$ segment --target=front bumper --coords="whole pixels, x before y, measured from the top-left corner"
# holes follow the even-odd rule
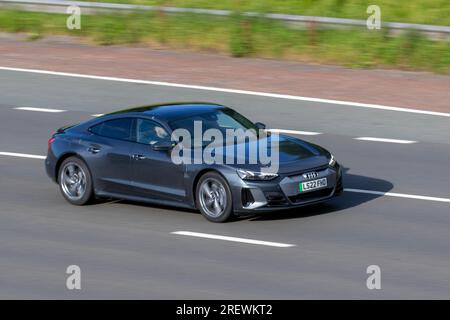
[[[236,214],[244,214],[254,212],[264,212],[288,209],[309,205],[325,201],[339,195],[343,192],[343,180],[341,167],[337,163],[334,168],[326,167],[316,168],[311,170],[284,175],[273,181],[249,182],[245,182],[245,185],[240,188],[238,198],[234,205]],[[327,178],[327,187],[310,191],[303,192],[299,192],[299,183],[322,178]],[[316,172],[317,176],[313,179],[305,179],[301,174],[312,171]]]

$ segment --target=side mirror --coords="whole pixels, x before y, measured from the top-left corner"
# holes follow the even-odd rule
[[[156,151],[167,151],[171,150],[174,146],[175,144],[171,141],[161,141],[152,145],[152,149]]]
[[[265,124],[260,122],[256,122],[255,125],[258,129],[262,130],[266,129],[266,125]]]

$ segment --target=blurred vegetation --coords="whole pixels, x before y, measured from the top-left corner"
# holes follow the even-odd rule
[[[193,8],[199,8],[222,9],[236,11],[249,11],[281,13],[303,15],[337,17],[344,18],[363,19],[367,18],[366,10],[369,5],[374,4],[380,6],[383,21],[404,22],[441,25],[450,25],[450,0],[379,0],[375,1],[371,0],[84,0],[84,1],[125,3],[170,6]]]
[[[338,30],[320,29],[314,24],[305,29],[297,29],[289,28],[281,22],[259,18],[243,17],[237,14],[229,17],[216,17],[187,14],[168,15],[161,12],[140,12],[128,14],[115,14],[82,15],[81,20],[81,30],[67,30],[66,25],[67,15],[38,13],[7,10],[0,10],[0,30],[10,32],[23,32],[28,34],[30,41],[46,35],[69,35],[76,36],[101,45],[126,44],[142,43],[150,46],[222,53],[239,56],[286,59],[304,62],[338,64],[350,67],[369,68],[378,67],[397,68],[411,70],[425,70],[450,74],[450,41],[433,41],[416,32],[409,32],[396,36],[390,35],[387,29],[369,31],[364,28],[358,28]]]

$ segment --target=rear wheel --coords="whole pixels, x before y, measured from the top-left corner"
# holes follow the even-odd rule
[[[213,222],[223,222],[230,219],[233,215],[232,204],[232,198],[230,189],[226,180],[222,176],[215,172],[208,172],[201,177],[196,188],[196,203],[197,207],[205,218]]]
[[[93,198],[93,187],[91,174],[86,164],[80,159],[76,157],[70,157],[63,161],[60,167],[58,177],[59,186],[62,194],[68,202],[74,205],[83,205],[88,203]]]

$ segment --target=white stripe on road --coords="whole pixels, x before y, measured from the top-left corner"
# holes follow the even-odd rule
[[[344,190],[347,192],[362,193],[367,194],[371,194],[385,196],[404,198],[422,200],[430,201],[445,202],[450,202],[450,198],[445,198],[435,197],[416,195],[397,193],[388,192],[384,192],[369,190],[357,189],[345,188]]]
[[[450,198],[433,197],[429,196],[416,195],[397,193],[376,191],[372,190],[359,189],[345,188],[345,191],[348,192],[370,194],[403,198],[421,200],[443,202],[450,202]],[[199,233],[184,231],[171,232],[175,234],[194,236],[215,239],[248,243],[284,247],[294,246],[294,245],[271,242],[262,241],[242,238],[238,238]],[[26,158],[37,159],[44,159],[47,157],[42,155],[25,154],[21,153],[5,152],[0,152],[0,156],[6,156]]]
[[[25,154],[20,153],[4,152],[0,152],[0,156],[3,155],[3,156],[20,157],[25,158],[40,159],[44,159],[47,157],[39,155]]]
[[[90,116],[96,117],[100,117],[104,115],[105,114],[93,114]]]
[[[390,139],[383,138],[367,137],[358,137],[353,139],[363,141],[386,142],[389,143],[406,144],[412,144],[418,142],[416,141],[408,140]]]
[[[103,80],[153,85],[191,89],[210,91],[259,96],[272,98],[293,100],[323,103],[356,107],[374,109],[422,114],[437,116],[450,117],[450,113],[439,112],[398,107],[387,106],[383,105],[362,103],[356,102],[327,99],[325,99],[281,94],[262,92],[234,89],[214,87],[182,84],[165,82],[143,80],[115,77],[89,75],[83,74],[50,71],[44,70],[4,67],[0,67],[0,70],[24,72],[62,76],[83,78],[99,80]]]
[[[301,131],[292,130],[278,129],[268,129],[267,131],[278,133],[296,134],[297,135],[310,135],[310,136],[314,135],[318,135],[322,134],[317,132]]]
[[[256,240],[244,238],[241,238],[225,236],[211,234],[201,233],[186,231],[178,231],[174,232],[171,232],[171,234],[181,235],[188,236],[220,240],[236,242],[251,244],[268,246],[277,247],[287,248],[288,247],[293,247],[296,245],[292,244],[291,244],[272,242]]]
[[[18,107],[13,109],[19,110],[30,111],[41,112],[56,113],[65,112],[65,110],[52,109],[42,108],[24,107]]]

